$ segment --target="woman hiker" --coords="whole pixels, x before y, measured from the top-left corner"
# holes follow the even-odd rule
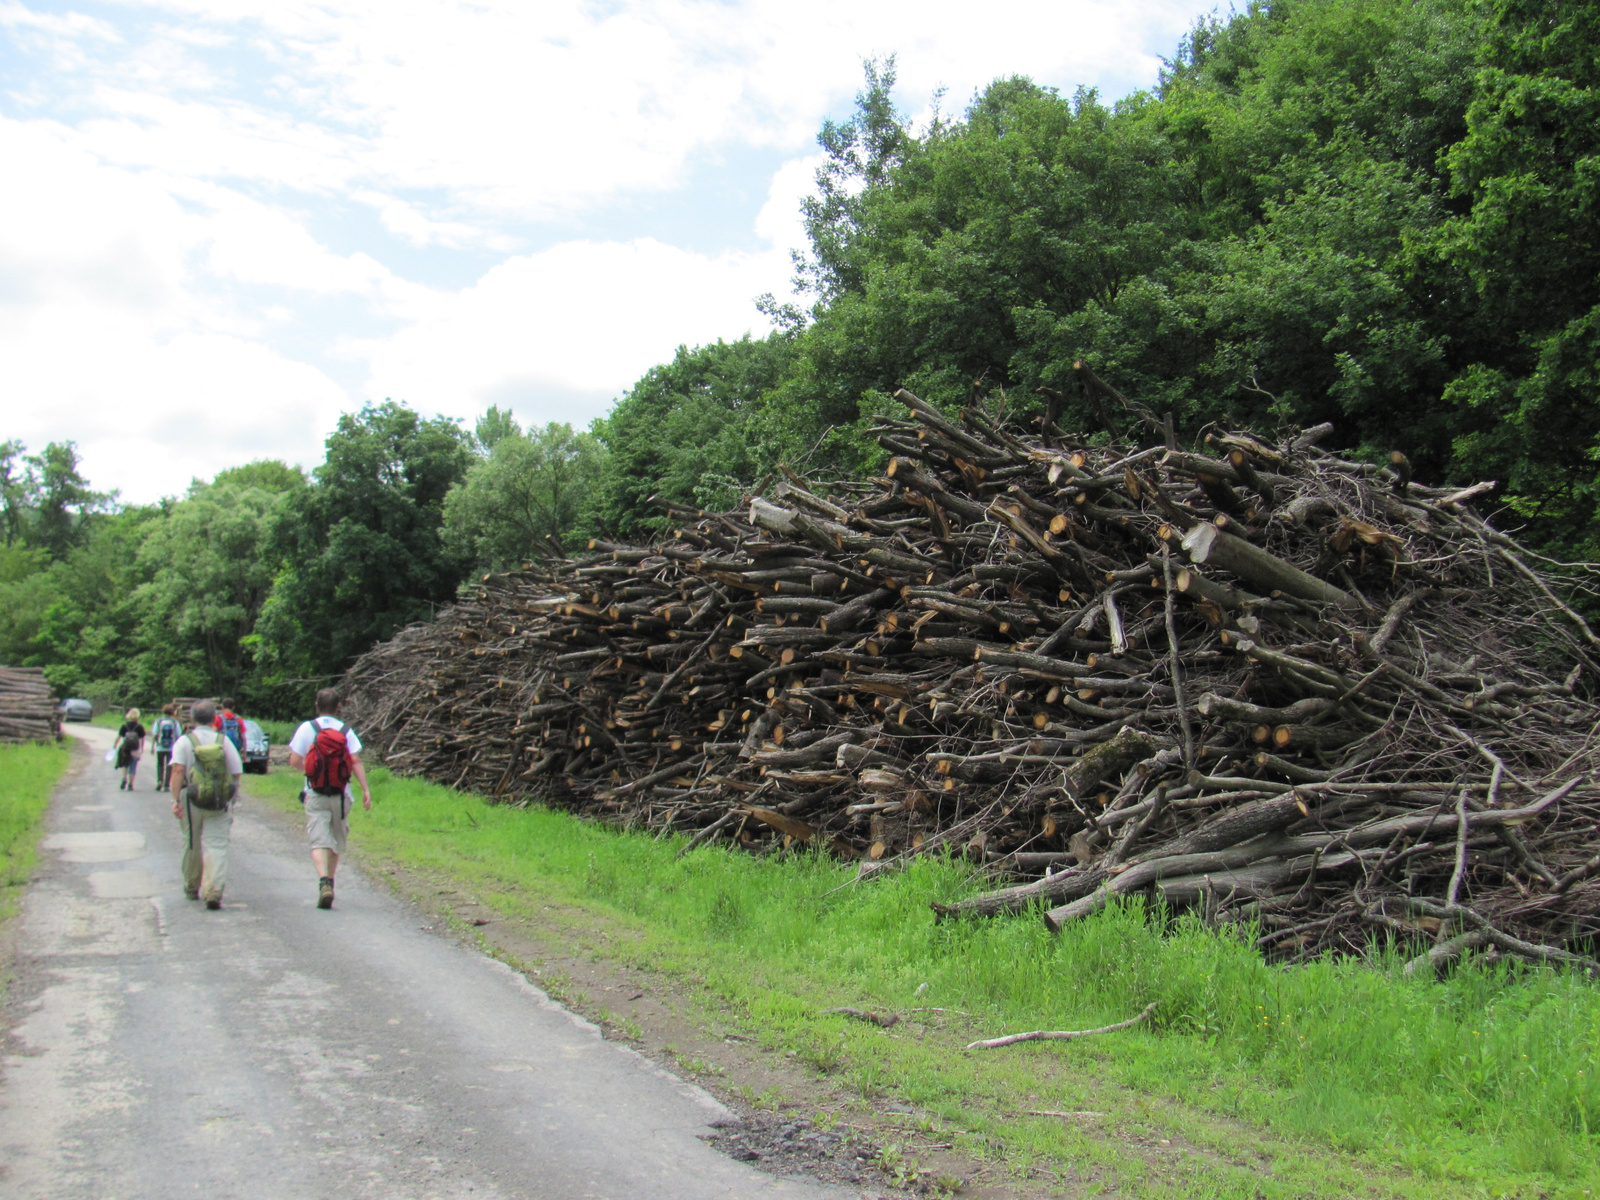
[[[126,713],[124,722],[117,731],[118,740],[115,768],[123,774],[119,784],[119,790],[133,790],[138,763],[148,731],[140,721],[140,710],[132,707]]]

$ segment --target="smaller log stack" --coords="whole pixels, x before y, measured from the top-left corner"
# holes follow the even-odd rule
[[[0,742],[49,741],[62,737],[59,711],[42,668],[0,667]]]
[[[1012,428],[977,405],[954,418],[903,391],[908,418],[881,418],[876,433],[889,458],[882,478],[821,486],[789,474],[733,514],[672,508],[682,524],[658,546],[595,543],[589,556],[481,580],[470,596],[362,657],[347,677],[348,714],[391,766],[509,802],[540,801],[623,823],[729,840],[755,854],[807,846],[881,865],[942,847],[1026,882],[937,909],[942,920],[1043,908],[1056,928],[1122,895],[1155,897],[1221,922],[1253,922],[1273,954],[1364,953],[1376,934],[1436,942],[1441,961],[1474,943],[1533,958],[1558,958],[1600,936],[1599,639],[1564,597],[1582,576],[1526,552],[1471,508],[1489,485],[1457,490],[1419,486],[1402,457],[1385,468],[1320,451],[1324,427],[1283,439],[1221,432],[1181,449],[1161,423],[1084,371],[1088,394],[1124,407],[1095,437]]]
[[[190,726],[190,714],[193,706],[204,701],[210,701],[220,712],[221,706],[221,699],[214,697],[177,697],[172,702],[174,706],[176,719],[186,728]],[[151,717],[156,714],[146,714]]]

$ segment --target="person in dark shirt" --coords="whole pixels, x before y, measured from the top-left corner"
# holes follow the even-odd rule
[[[138,763],[144,747],[147,731],[140,720],[140,709],[132,708],[127,711],[123,724],[118,728],[115,767],[122,775],[119,785],[119,790],[133,790]]]

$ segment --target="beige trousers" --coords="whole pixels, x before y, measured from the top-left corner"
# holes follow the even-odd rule
[[[186,845],[182,860],[182,870],[186,894],[198,892],[203,900],[220,899],[227,881],[228,849],[231,832],[232,814],[230,809],[208,810],[184,801]]]

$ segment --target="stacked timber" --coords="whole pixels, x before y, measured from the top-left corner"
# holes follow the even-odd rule
[[[221,708],[221,699],[216,697],[176,697],[171,702],[174,706],[175,717],[186,729],[192,727],[190,721],[190,715],[194,705],[203,702],[210,702],[220,714]],[[151,713],[152,717],[159,714]]]
[[[61,738],[60,717],[52,692],[41,668],[0,667],[0,742],[47,741]]]
[[[593,543],[588,556],[483,578],[458,603],[367,654],[350,670],[348,711],[393,767],[513,803],[541,802],[636,826],[726,840],[755,854],[807,846],[879,866],[936,850],[959,853],[1023,882],[937,909],[941,919],[1041,908],[1055,928],[1122,896],[1141,895],[1256,928],[1266,948],[1286,956],[1366,949],[1376,932],[1435,942],[1436,963],[1474,945],[1550,959],[1600,932],[1596,674],[1600,642],[1571,602],[1573,573],[1522,549],[1472,508],[1491,484],[1456,491],[1416,485],[1401,455],[1384,468],[1319,450],[1325,427],[1275,441],[1240,431],[1180,449],[1162,424],[1083,371],[1088,394],[1125,405],[1092,440],[1063,433],[1048,417],[1024,434],[976,405],[952,417],[902,390],[908,417],[880,420],[875,436],[890,456],[882,478],[821,486],[788,473],[734,514],[668,507],[681,525],[657,546]]]

